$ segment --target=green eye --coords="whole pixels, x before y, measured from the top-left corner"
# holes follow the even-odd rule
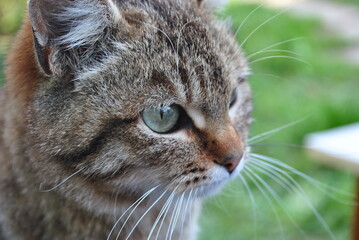
[[[176,124],[178,121],[180,113],[180,110],[178,105],[172,105],[170,106],[166,106],[158,108],[151,108],[145,109],[143,113],[142,114],[142,118],[145,124],[153,131],[159,133],[166,133],[173,129],[173,128]]]
[[[229,106],[230,107],[232,107],[235,103],[237,99],[237,93],[236,89],[234,89],[231,95]]]

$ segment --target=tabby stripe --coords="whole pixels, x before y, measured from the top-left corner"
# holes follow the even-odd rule
[[[106,142],[106,140],[110,135],[114,133],[114,129],[116,129],[128,125],[137,121],[137,117],[136,119],[113,119],[108,122],[96,137],[93,138],[88,145],[88,146],[83,149],[76,152],[56,156],[56,159],[73,167],[84,161],[90,156],[99,153],[103,146]]]

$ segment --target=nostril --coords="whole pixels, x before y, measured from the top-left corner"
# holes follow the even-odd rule
[[[242,158],[242,154],[241,156],[234,156],[232,155],[225,158],[221,161],[214,161],[218,164],[226,168],[229,173],[231,173],[236,169],[240,162]]]
[[[224,165],[224,166],[230,173],[236,168],[233,163],[228,163]]]

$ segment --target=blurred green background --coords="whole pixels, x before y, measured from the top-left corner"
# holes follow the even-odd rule
[[[359,113],[358,109],[359,97],[358,91],[359,87],[359,68],[335,56],[336,51],[351,43],[327,33],[322,28],[319,20],[294,17],[288,12],[277,17],[256,32],[243,46],[247,56],[268,46],[294,38],[300,38],[272,48],[280,51],[270,51],[253,56],[249,61],[256,61],[251,66],[253,74],[249,80],[254,92],[254,122],[252,130],[253,136],[301,119],[308,117],[296,125],[275,134],[270,138],[252,147],[252,151],[278,159],[325,184],[350,193],[354,190],[355,177],[349,173],[320,165],[312,161],[304,148],[300,147],[306,134],[359,121]],[[294,191],[288,191],[279,184],[262,174],[258,173],[279,196],[279,202],[266,190],[270,200],[247,177],[255,204],[239,179],[235,180],[218,196],[209,199],[202,210],[200,240],[221,239],[225,240],[274,239],[286,239],[295,240],[299,239],[322,240],[330,239],[330,236],[304,199]],[[350,239],[352,211],[353,207],[349,204],[343,204],[320,191],[314,184],[302,178],[292,175],[307,194],[308,198],[322,216],[337,239]],[[0,85],[4,78],[2,71],[4,55],[14,34],[19,27],[25,11],[25,0],[0,0]],[[280,11],[262,7],[255,12],[243,26],[237,36],[239,42],[243,41],[255,28]],[[257,5],[233,3],[218,17],[232,19],[234,31]],[[292,59],[274,58],[266,58],[276,55],[284,55],[296,57],[308,63],[306,64]],[[346,4],[358,4],[357,0],[345,0]],[[345,196],[335,196],[343,200]]]

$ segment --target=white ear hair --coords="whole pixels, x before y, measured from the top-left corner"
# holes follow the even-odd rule
[[[112,15],[113,19],[115,22],[119,22],[121,18],[120,10],[118,8],[115,3],[111,0],[107,0],[107,4],[110,11]]]
[[[61,13],[57,15],[58,19],[64,21],[71,23],[72,26],[70,31],[66,34],[59,37],[57,39],[60,43],[68,45],[70,47],[74,47],[82,45],[85,43],[92,43],[96,42],[103,32],[104,28],[110,24],[117,23],[121,22],[121,16],[120,11],[116,5],[112,0],[106,0],[102,2],[98,0],[83,0],[79,1],[74,1],[69,7],[65,7]],[[108,17],[105,12],[110,13],[110,20]]]

